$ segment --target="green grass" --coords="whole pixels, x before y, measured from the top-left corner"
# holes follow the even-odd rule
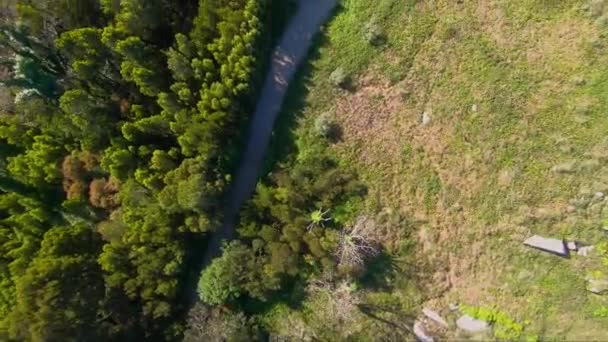
[[[371,215],[390,209],[410,219],[413,224],[394,227],[395,239],[405,236],[403,244],[410,244],[422,227],[431,232],[429,240],[413,242],[416,247],[393,251],[393,256],[401,270],[424,270],[423,274],[394,280],[389,291],[379,290],[381,294],[400,299],[416,288],[427,288],[414,296],[419,306],[427,295],[434,298],[433,304],[447,306],[451,301],[498,310],[525,328],[520,338],[559,339],[598,339],[608,327],[605,313],[608,297],[594,296],[585,291],[585,274],[603,267],[596,257],[562,259],[525,248],[520,242],[532,233],[598,243],[602,237],[599,227],[608,210],[601,212],[596,207],[567,214],[563,212],[582,187],[608,181],[608,166],[602,160],[600,169],[561,176],[550,171],[552,166],[569,160],[584,161],[608,138],[608,29],[596,26],[584,7],[586,0],[526,0],[455,3],[451,1],[424,2],[409,0],[382,0],[371,6],[365,0],[345,0],[317,43],[310,60],[291,89],[273,144],[306,151],[312,137],[310,131],[316,116],[331,111],[343,127],[357,127],[358,131],[346,131],[342,140],[323,151],[337,157],[343,166],[355,168],[370,190],[366,202],[344,208],[347,217],[361,211]],[[351,93],[338,90],[329,82],[329,74],[340,66],[353,76],[356,85]],[[375,47],[366,43],[361,30],[372,19],[386,32],[386,44]],[[453,286],[436,290],[442,278],[432,276],[452,269]],[[426,128],[418,126],[419,114],[431,107],[433,122]],[[384,121],[358,122],[367,114],[372,118],[388,111]],[[536,212],[545,212],[535,219],[527,216]],[[348,103],[365,104],[349,108]],[[424,244],[432,246],[423,253]]]

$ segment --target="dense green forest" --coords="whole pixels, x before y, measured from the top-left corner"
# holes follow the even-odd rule
[[[188,283],[190,267],[204,247],[206,235],[218,225],[222,197],[236,163],[243,129],[254,102],[256,87],[273,31],[269,14],[269,0],[20,0],[3,10],[0,31],[2,67],[0,133],[0,341],[174,340],[182,337],[186,311],[192,300]]]

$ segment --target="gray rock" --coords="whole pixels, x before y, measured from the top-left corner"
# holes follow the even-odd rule
[[[588,281],[587,290],[593,293],[598,294],[603,294],[607,292],[608,292],[608,279],[588,279]]]
[[[424,127],[425,126],[429,124],[430,124],[432,119],[429,113],[425,112],[423,112],[421,119],[421,123]]]
[[[459,329],[472,333],[476,333],[485,331],[489,329],[490,327],[488,323],[484,321],[479,320],[467,315],[463,315],[456,321],[456,325],[457,325]]]
[[[553,166],[551,170],[556,173],[565,174],[573,173],[576,172],[576,162],[574,161],[568,161],[570,162],[566,162]]]
[[[413,328],[414,335],[416,336],[417,341],[424,342],[432,342],[434,341],[433,337],[429,336],[426,332],[421,322],[419,321],[415,321]]]
[[[567,244],[567,248],[572,251],[577,251],[578,247],[576,242],[574,241],[568,241]]]
[[[577,253],[578,255],[587,257],[594,249],[594,246],[586,246],[579,248],[579,249]]]
[[[555,254],[566,258],[569,254],[569,252],[565,245],[563,240],[558,239],[548,238],[542,237],[538,235],[535,235],[523,241],[525,245],[547,252]]]
[[[436,312],[432,310],[427,308],[423,308],[422,313],[427,317],[433,321],[446,328],[448,328],[448,323]]]
[[[600,201],[604,199],[605,195],[603,192],[599,191],[594,194],[594,198],[595,200],[599,200]]]

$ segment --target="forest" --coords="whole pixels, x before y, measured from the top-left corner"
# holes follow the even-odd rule
[[[209,232],[216,228],[221,215],[221,202],[239,153],[242,133],[255,99],[255,87],[261,76],[275,25],[268,14],[280,6],[264,0],[18,0],[3,7],[0,31],[1,54],[0,163],[0,340],[9,341],[179,340],[183,336],[187,311],[193,304],[191,279]],[[252,285],[246,288],[258,296],[265,291]]]
[[[178,341],[191,342],[289,341],[602,341],[608,330],[608,76],[608,0],[423,1],[415,0],[0,0],[0,342]]]

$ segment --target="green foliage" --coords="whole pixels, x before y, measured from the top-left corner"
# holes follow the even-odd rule
[[[227,303],[233,301],[242,294],[247,293],[252,296],[263,299],[269,291],[277,289],[279,284],[279,279],[269,274],[264,269],[265,257],[257,255],[254,250],[237,241],[225,246],[221,257],[216,259],[205,269],[201,275],[198,287],[200,299],[204,302],[213,305],[217,305]]]
[[[68,227],[54,227],[45,234],[37,254],[25,271],[15,282],[15,308],[2,322],[12,339],[37,341],[46,340],[54,340],[77,341],[90,338],[94,339],[101,338],[99,326],[97,321],[98,307],[104,295],[104,291],[101,271],[94,258],[100,245],[98,240],[89,227],[82,225]]]
[[[337,247],[339,226],[330,218],[331,210],[319,208],[332,208],[364,194],[365,190],[352,173],[341,169],[329,158],[317,157],[298,161],[274,173],[267,184],[260,183],[253,198],[243,213],[239,232],[243,241],[250,242],[251,249],[255,251],[262,265],[256,266],[274,278],[283,279],[305,276],[309,270],[316,271],[334,271],[335,264],[334,254]],[[247,294],[255,296],[251,291],[247,289]]]
[[[8,169],[15,178],[23,183],[39,187],[46,183],[54,183],[58,181],[60,176],[58,161],[62,159],[61,157],[63,153],[62,148],[58,146],[51,136],[41,135],[34,137],[34,141],[30,148],[25,151],[25,153],[9,158],[9,162]]]
[[[99,340],[107,337],[115,340],[177,339],[182,328],[176,321],[181,313],[190,257],[202,246],[205,232],[217,224],[220,202],[226,188],[229,154],[247,117],[251,83],[263,29],[261,19],[265,6],[265,0],[206,1],[130,0],[55,0],[49,1],[17,0],[16,21],[0,26],[0,42],[7,52],[0,57],[11,72],[2,74],[1,83],[12,93],[10,112],[0,116],[0,139],[3,146],[0,160],[0,316],[8,318],[0,328],[2,340],[5,326],[15,340]],[[243,290],[261,297],[278,282],[262,272],[252,273]],[[84,250],[44,252],[66,239]],[[264,258],[253,259],[261,266]]]

